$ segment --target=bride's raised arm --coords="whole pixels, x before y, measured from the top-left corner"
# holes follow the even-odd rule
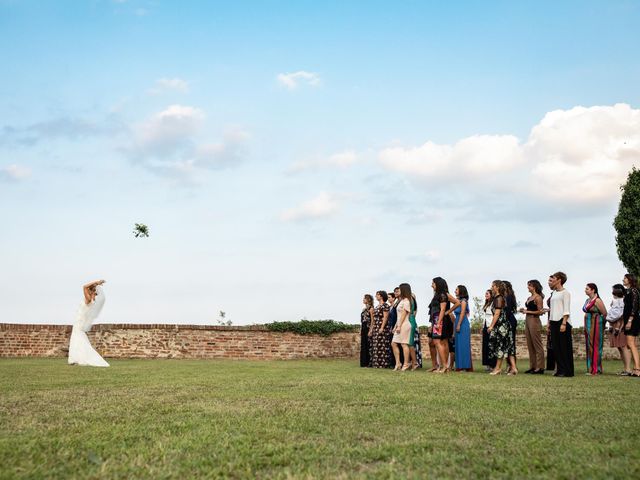
[[[83,286],[83,291],[85,299],[85,303],[88,304],[93,300],[93,295],[91,291],[91,289],[95,287],[96,286],[101,285],[105,283],[105,280],[99,280],[87,284]]]

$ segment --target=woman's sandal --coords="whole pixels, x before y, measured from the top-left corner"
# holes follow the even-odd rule
[[[405,364],[407,365],[403,365],[401,369],[402,372],[406,371],[410,368],[410,364]]]
[[[502,370],[494,370],[490,372],[489,375],[500,375],[502,374]]]
[[[640,377],[640,369],[633,369],[633,371],[631,375],[631,376],[636,377]]]

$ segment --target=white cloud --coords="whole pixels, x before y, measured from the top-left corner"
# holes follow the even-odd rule
[[[153,155],[162,157],[172,155],[182,148],[186,147],[191,142],[193,137],[201,128],[205,115],[201,110],[190,106],[172,105],[166,109],[154,115],[149,119],[134,128],[134,142],[130,149],[140,156]]]
[[[248,133],[242,130],[236,129],[232,129],[225,132],[221,141],[217,143],[212,143],[199,145],[196,150],[196,157],[198,166],[205,168],[214,169],[224,168],[238,164],[244,159],[244,147],[249,137]]]
[[[26,126],[4,125],[0,130],[0,145],[10,145],[32,146],[44,141],[66,140],[71,141],[94,137],[118,135],[126,130],[117,115],[112,114],[100,119],[92,119],[69,116],[60,117],[31,124]]]
[[[16,164],[12,164],[5,167],[0,167],[0,179],[13,182],[20,181],[27,179],[31,174],[31,169]]]
[[[157,95],[169,91],[174,91],[178,92],[185,93],[189,91],[189,83],[185,80],[178,78],[159,78],[156,82],[153,88],[152,87],[149,91],[150,94]]]
[[[612,106],[578,107],[550,112],[532,129],[526,142],[522,143],[513,135],[476,135],[465,138],[452,145],[440,145],[429,141],[418,147],[390,147],[379,152],[379,162],[386,169],[403,173],[410,179],[436,187],[455,189],[460,187],[450,180],[460,178],[466,180],[460,184],[466,192],[482,192],[489,185],[498,192],[552,201],[557,200],[575,205],[591,205],[614,200],[619,194],[619,187],[633,165],[640,166],[640,111],[624,103]]]
[[[207,142],[203,137],[205,114],[202,110],[191,106],[173,105],[153,115],[148,119],[133,128],[133,136],[129,144],[123,148],[133,162],[157,174],[172,176],[189,181],[188,177],[197,175],[198,170],[213,170],[235,166],[244,159],[245,146],[249,137],[247,133],[237,128],[226,131],[219,142]]]
[[[346,151],[334,154],[327,157],[323,157],[310,160],[296,162],[292,164],[288,170],[291,173],[296,173],[307,170],[335,167],[343,169],[347,168],[360,161],[360,156],[355,152],[351,150]]]
[[[633,165],[640,166],[640,109],[632,109],[628,104],[617,104],[613,106],[576,107],[566,111],[560,110],[549,112],[538,125],[533,128],[525,147],[525,152],[531,166],[533,191],[538,195],[572,203],[596,203],[618,197],[620,185],[625,181],[628,172]]]
[[[277,75],[277,80],[281,85],[290,90],[295,90],[302,82],[310,86],[315,87],[320,86],[321,82],[319,75],[316,73],[304,71],[299,71],[291,73],[282,73]]]
[[[307,220],[324,218],[333,215],[339,208],[339,203],[335,195],[325,192],[320,192],[320,194],[311,200],[307,201],[296,207],[284,211],[281,215],[281,220],[289,222],[294,222]]]
[[[441,145],[429,141],[418,147],[393,147],[382,150],[379,155],[380,162],[385,168],[407,174],[416,176],[424,180],[433,181],[460,176],[479,178],[487,177],[492,173],[512,170],[523,163],[522,153],[517,138],[510,135],[476,135],[461,140],[453,145]]]

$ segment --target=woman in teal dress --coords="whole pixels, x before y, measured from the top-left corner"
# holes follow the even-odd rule
[[[602,351],[603,345],[605,320],[607,313],[604,303],[599,296],[597,284],[592,283],[588,283],[585,289],[585,293],[588,297],[583,307],[584,317],[584,326],[586,349],[587,375],[595,375],[602,374]]]
[[[456,371],[473,371],[471,351],[471,336],[469,318],[470,311],[468,303],[469,299],[467,288],[463,285],[459,285],[455,292],[456,296],[459,301],[456,307],[453,311],[455,315],[454,334],[455,342],[455,363]]]

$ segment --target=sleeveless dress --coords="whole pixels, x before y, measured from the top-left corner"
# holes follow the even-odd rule
[[[455,344],[455,364],[456,370],[462,370],[473,371],[471,351],[471,336],[469,318],[470,309],[467,301],[464,317],[461,324],[460,332],[457,332],[456,328],[460,320],[461,312],[461,305],[454,310],[456,321],[454,326]]]
[[[446,294],[440,294],[434,296],[429,305],[429,313],[432,326],[432,339],[447,339],[451,338],[453,329],[451,320],[448,315],[445,315],[440,323],[439,318],[441,308],[439,304],[446,303],[445,310],[449,310],[450,306],[450,303]]]
[[[101,311],[105,301],[105,297],[104,292],[101,286],[96,286],[96,298],[88,306],[84,301],[79,307],[75,322],[73,326],[69,346],[68,363],[85,366],[106,367],[110,366],[92,346],[86,333],[90,330],[93,323]]]
[[[602,374],[602,351],[604,339],[604,317],[596,306],[596,301],[598,297],[595,300],[587,299],[583,307],[584,317],[584,325],[586,352],[587,372],[593,375]]]
[[[406,344],[413,347],[416,328],[415,315],[408,300],[404,298],[397,306],[397,321],[401,320],[403,313],[401,312],[406,312],[407,317],[400,327],[401,328],[400,332],[393,335],[392,341],[395,343]]]

